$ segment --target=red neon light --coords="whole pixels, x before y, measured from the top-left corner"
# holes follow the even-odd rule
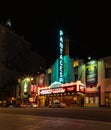
[[[62,88],[56,88],[58,89],[54,89],[53,88],[52,93],[61,93],[65,92],[66,89]]]
[[[73,91],[74,89],[74,87],[70,87],[66,89],[69,91]]]
[[[37,88],[37,86],[35,85],[31,85],[31,92],[36,92]]]

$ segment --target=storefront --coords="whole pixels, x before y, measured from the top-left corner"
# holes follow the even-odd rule
[[[107,107],[111,107],[111,91],[107,92],[105,92],[105,106]]]
[[[100,92],[98,88],[99,87],[94,86],[96,87],[89,87],[88,89],[88,86],[85,90],[84,102],[84,106],[93,107],[99,107],[100,105]]]
[[[87,62],[86,65],[86,86],[85,93],[84,102],[84,106],[92,107],[99,106],[100,104],[100,95],[99,91],[100,92],[98,88],[98,61],[96,60],[91,60]]]

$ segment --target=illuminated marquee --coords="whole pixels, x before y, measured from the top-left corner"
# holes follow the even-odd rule
[[[81,84],[81,81],[78,80],[77,82],[73,82],[65,84],[63,84],[59,87],[53,88],[50,87],[40,88],[40,95],[50,94],[61,93],[65,93],[70,92],[68,93],[73,92],[80,92],[84,93],[85,91],[85,86],[82,82]]]
[[[63,73],[63,33],[60,29],[59,36],[60,36],[59,39],[59,82],[63,83],[64,82],[63,78],[64,80]]]
[[[66,89],[64,88],[58,88],[56,89],[52,89],[52,93],[61,93],[65,92]]]
[[[41,89],[40,94],[51,94],[52,92],[52,90],[50,89],[46,89],[48,90],[42,90]]]
[[[41,95],[48,94],[59,93],[63,93],[67,90],[64,88],[58,88],[54,89],[49,89],[41,90],[40,93]]]

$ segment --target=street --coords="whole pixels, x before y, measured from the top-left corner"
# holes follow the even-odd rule
[[[111,109],[84,109],[78,108],[80,109],[54,108],[13,108],[0,108],[0,129],[3,130],[13,130],[11,129],[18,130],[57,130],[55,129],[62,130],[60,129],[69,130],[74,130],[72,129],[81,130],[79,129],[88,130],[97,130],[95,129],[107,130],[111,129]],[[109,118],[107,119],[105,119],[105,118]],[[103,121],[103,117],[104,119]],[[101,117],[98,117],[99,116]]]

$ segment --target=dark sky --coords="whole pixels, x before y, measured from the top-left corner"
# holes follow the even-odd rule
[[[101,8],[103,7],[97,8],[99,7],[94,5],[94,6],[89,4],[89,6],[84,5],[81,3],[70,3],[66,2],[62,3],[58,2],[59,3],[53,1],[52,3],[50,2],[43,2],[39,3],[35,2],[36,3],[28,2],[21,2],[17,3],[17,1],[14,3],[6,3],[1,7],[0,16],[0,21],[4,21],[4,22],[8,19],[10,19],[12,23],[12,27],[20,36],[23,35],[25,40],[29,41],[32,45],[34,50],[38,52],[39,54],[47,59],[47,64],[50,65],[54,63],[57,57],[58,49],[57,51],[58,42],[59,38],[58,37],[59,29],[62,28],[64,32],[64,33],[69,35],[70,43],[70,56],[76,58],[76,57],[81,58],[85,58],[89,56],[91,56],[95,58],[105,56],[111,55],[110,47],[110,41],[111,43],[110,36],[111,38],[109,31],[110,33],[110,19],[108,15],[108,10]]]

